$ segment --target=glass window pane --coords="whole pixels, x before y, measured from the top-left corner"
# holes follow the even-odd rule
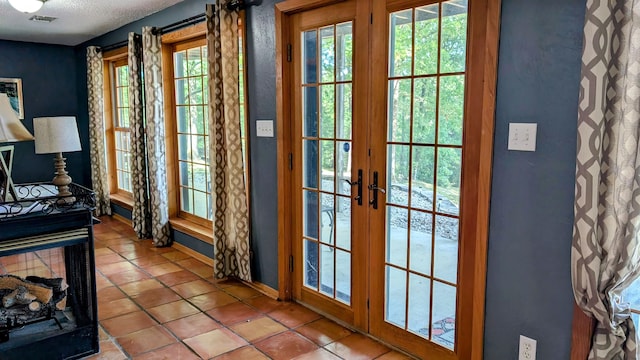
[[[464,104],[464,75],[458,75],[454,76],[445,76],[441,77],[440,84],[439,122],[438,141],[439,144],[454,145],[462,145],[463,122]]]
[[[332,220],[333,221],[333,225],[336,229],[335,234],[336,241],[335,242],[336,246],[347,250],[351,250],[351,199],[347,197],[337,196],[337,204],[335,216]]]
[[[389,55],[390,53],[389,64],[389,76],[394,77],[411,75],[412,61],[412,44],[413,32],[412,28],[413,16],[413,10],[410,9],[390,14]]]
[[[465,72],[466,50],[467,20],[467,12],[468,4],[467,0],[454,0],[442,3],[442,13],[441,58],[441,73],[454,72]]]
[[[409,292],[408,325],[408,330],[420,336],[429,339],[430,299],[430,290],[431,281],[426,277],[413,274],[409,274]]]
[[[335,227],[334,225],[335,215],[334,196],[332,195],[322,193],[321,196],[322,205],[321,212],[321,223],[320,241],[327,244],[333,244],[334,235]]]
[[[193,185],[194,189],[202,191],[207,192],[209,187],[207,183],[207,170],[208,166],[204,165],[197,165],[193,164],[193,177],[194,183]]]
[[[314,239],[318,239],[318,227],[319,223],[318,204],[318,193],[314,191],[303,190],[303,236]]]
[[[193,191],[194,199],[194,215],[204,218],[208,218],[208,194],[204,192],[198,191]]]
[[[419,78],[414,80],[413,129],[413,143],[435,144],[436,120],[436,94],[437,82],[434,76],[429,78]],[[449,101],[445,98],[441,97],[441,101]]]
[[[179,172],[180,181],[180,185],[186,187],[191,187],[193,186],[192,177],[192,171],[191,164],[187,162],[184,162],[180,161],[179,164],[180,174]]]
[[[202,77],[197,77],[193,78],[189,78],[188,82],[189,84],[189,103],[193,105],[198,105],[203,104],[202,81]]]
[[[318,140],[303,140],[303,186],[307,188],[318,189]]]
[[[428,276],[431,272],[432,244],[432,233],[433,225],[432,214],[424,212],[412,210],[411,215],[410,248],[410,257],[409,268],[412,270]]]
[[[177,78],[184,77],[187,75],[187,71],[186,52],[184,51],[174,52],[174,77]]]
[[[181,188],[181,194],[180,198],[181,202],[181,210],[190,213],[194,212],[193,211],[193,206],[192,208],[193,200],[193,192],[191,189],[187,188]]]
[[[197,76],[202,74],[202,60],[201,56],[200,47],[195,47],[197,48],[192,48],[187,50],[188,66],[188,76]]]
[[[351,142],[336,142],[336,150],[337,164],[336,168],[337,176],[336,191],[340,194],[350,196],[352,191],[352,186],[346,181],[357,181],[357,179],[351,179],[351,153],[352,155],[351,146],[352,146]]]
[[[334,249],[330,246],[324,245],[320,245],[320,258],[321,262],[320,279],[320,292],[324,293],[330,297],[334,297],[334,291],[335,287],[334,280],[334,272],[335,268],[334,257]]]
[[[337,81],[348,81],[352,79],[352,70],[353,48],[352,21],[336,25],[336,45],[337,57],[336,61],[337,73]]]
[[[320,127],[321,137],[328,138],[334,138],[335,112],[336,109],[335,104],[335,85],[331,84],[332,85],[321,85],[321,93],[320,102],[321,106]]]
[[[411,207],[414,208],[433,211],[434,179],[435,151],[433,147],[421,146],[412,146],[411,179]]]
[[[303,74],[304,84],[317,83],[317,34],[316,30],[309,31],[303,32],[302,37],[302,44]]]
[[[337,132],[336,138],[350,140],[352,136],[352,84],[348,83],[336,84],[336,112],[337,122],[336,126]]]
[[[185,134],[179,134],[178,137],[178,160],[192,161],[191,160],[191,155],[190,136]]]
[[[455,284],[457,283],[458,253],[458,243],[459,219],[442,216],[436,216],[435,235],[434,268],[434,276],[439,279]]]
[[[453,215],[459,215],[460,191],[461,165],[461,149],[451,148],[438,148],[438,155],[437,176],[436,199],[436,211]]]
[[[406,280],[407,272],[387,265],[386,267],[385,310],[385,320],[393,324],[402,328],[405,328],[406,305],[406,297],[407,293],[406,284]]]
[[[436,281],[435,280],[433,288],[432,341],[450,349],[454,349],[455,337],[456,302],[456,288]]]
[[[415,75],[437,74],[438,52],[439,8],[438,4],[425,6],[416,8],[415,31]]]
[[[398,142],[410,142],[411,118],[411,93],[412,79],[404,79],[402,80],[393,80],[389,81],[389,106],[388,127],[389,141]]]
[[[351,254],[345,251],[340,250],[336,250],[336,298],[350,305],[351,283]]]
[[[188,132],[190,127],[189,122],[188,111],[188,107],[184,106],[177,106],[176,109],[177,120],[178,126],[178,132],[183,133],[184,133]]]
[[[318,243],[305,239],[304,242],[304,285],[313,289],[318,290]]]
[[[335,145],[334,141],[326,140],[320,141],[321,147],[321,177],[322,181],[321,186],[322,190],[330,192],[334,192],[335,176],[334,159],[335,155],[334,153]]]
[[[303,90],[303,113],[304,117],[303,122],[303,136],[308,137],[318,137],[318,91],[317,87],[304,87]]]
[[[391,206],[387,206],[387,219],[386,254],[386,262],[403,268],[407,268],[408,229],[407,224],[408,214],[408,210]]]
[[[177,79],[175,82],[175,89],[176,105],[184,105],[188,104],[189,100],[189,94],[188,81],[185,79]]]
[[[410,146],[404,145],[388,145],[387,160],[388,173],[387,176],[387,203],[408,206],[408,187],[410,166],[409,159],[409,152]]]
[[[321,82],[334,82],[335,65],[335,58],[334,29],[333,25],[331,26],[320,29],[321,53]]]

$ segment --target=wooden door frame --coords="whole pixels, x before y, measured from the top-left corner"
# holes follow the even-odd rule
[[[277,149],[278,199],[278,290],[279,298],[283,300],[292,300],[292,288],[292,244],[293,228],[290,220],[293,215],[289,196],[292,192],[290,161],[292,161],[293,149],[291,129],[285,125],[291,123],[291,115],[288,111],[291,107],[291,90],[290,86],[293,74],[292,63],[287,60],[287,46],[290,36],[291,16],[297,13],[344,1],[345,0],[289,0],[275,4],[276,48],[276,104],[277,110],[276,127]]]
[[[459,329],[457,337],[471,340],[461,342],[457,352],[460,358],[479,360],[483,358],[484,316],[486,285],[487,251],[495,111],[498,48],[501,0],[471,0],[470,10],[477,14],[476,19],[484,18],[484,21],[469,22],[468,41],[474,44],[468,51],[468,68],[465,110],[467,118],[464,133],[478,133],[479,137],[465,137],[463,159],[466,168],[477,174],[468,178],[462,194],[465,212],[476,216],[466,216],[461,222],[460,236],[473,239],[462,244],[460,250],[460,270],[461,286],[470,287],[472,296],[459,300],[458,308],[461,318],[471,319],[471,326]],[[298,12],[337,3],[343,0],[288,0],[275,5],[276,43],[277,158],[278,188],[278,291],[280,299],[289,300],[292,296],[292,277],[289,260],[292,256],[292,229],[290,220],[293,214],[289,201],[292,188],[289,165],[292,152],[291,129],[285,126],[291,119],[290,109],[291,105],[290,87],[292,72],[291,64],[287,59],[287,46],[290,36],[290,16]]]

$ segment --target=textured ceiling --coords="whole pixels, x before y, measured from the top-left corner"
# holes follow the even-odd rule
[[[184,0],[48,0],[39,11],[34,14],[25,14],[17,11],[5,0],[0,0],[0,39],[6,40],[71,45],[76,45],[159,11]],[[51,23],[47,23],[27,20],[34,15],[53,17],[58,18]]]

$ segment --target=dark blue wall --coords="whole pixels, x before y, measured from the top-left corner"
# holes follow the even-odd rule
[[[485,333],[485,359],[517,359],[519,334],[537,339],[537,359],[568,359],[570,352],[573,297],[571,292],[570,267],[575,171],[577,111],[585,0],[503,0],[499,62],[496,120],[488,261]],[[507,151],[508,127],[509,122],[538,122],[537,152],[521,152]]]
[[[73,47],[8,41],[0,40],[0,77],[22,79],[23,95],[24,118],[23,122],[33,135],[33,118],[47,116],[78,116],[78,103],[76,95],[76,73],[74,51]],[[50,181],[54,177],[53,154],[36,155],[33,140],[15,143],[14,163],[12,179],[17,183],[44,181]],[[67,170],[76,183],[87,184],[84,180],[84,169],[88,168],[88,162],[84,162],[81,152],[63,154],[67,159]],[[88,149],[88,127],[78,118],[82,149]]]

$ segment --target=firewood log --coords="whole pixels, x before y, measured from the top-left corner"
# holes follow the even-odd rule
[[[32,301],[28,306],[29,310],[31,310],[33,312],[39,311],[41,308],[41,304],[37,301]]]
[[[18,286],[13,292],[3,297],[3,305],[6,309],[16,304],[21,305],[26,305],[30,303],[37,298],[28,292],[27,288],[23,286]]]
[[[11,275],[2,275],[0,278],[0,289],[15,289],[19,286],[24,286],[28,291],[30,293],[36,297],[36,299],[42,303],[48,303],[51,301],[53,294],[53,290],[49,287],[43,285],[35,284],[31,282],[23,280],[18,277]]]

